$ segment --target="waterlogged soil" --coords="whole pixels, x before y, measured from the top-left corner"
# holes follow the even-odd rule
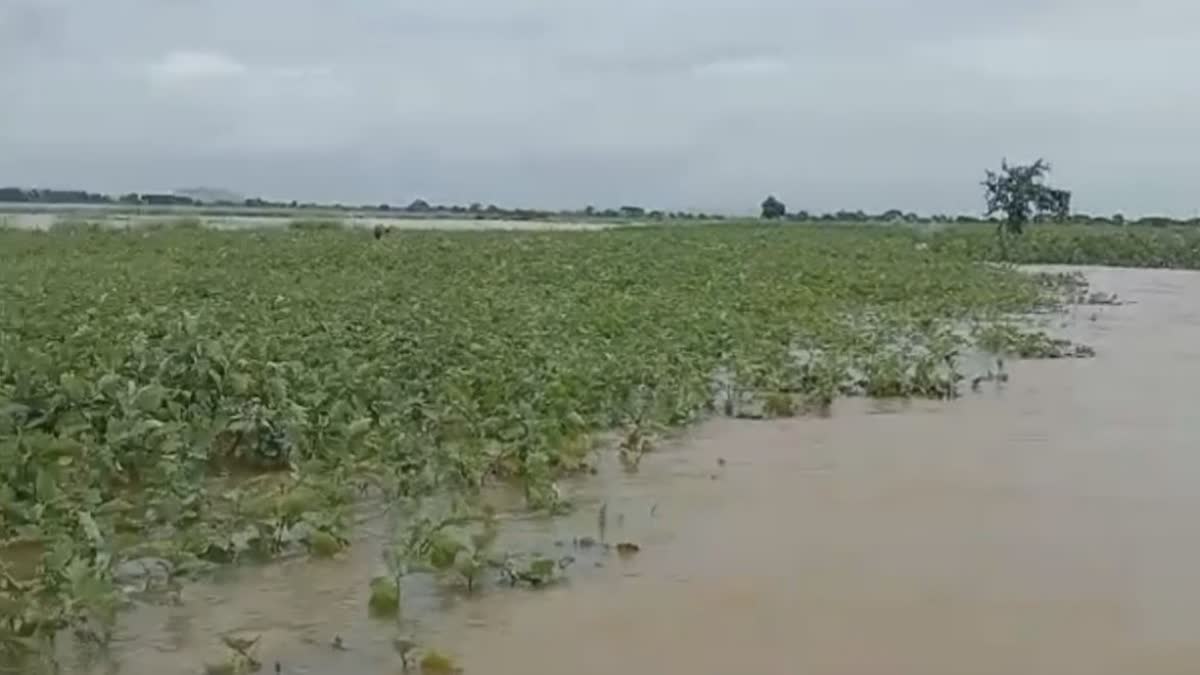
[[[283,673],[395,673],[402,666],[391,641],[401,634],[454,657],[465,672],[504,675],[647,673],[1001,674],[1194,673],[1200,658],[1200,528],[1200,420],[1193,401],[1200,377],[1200,273],[1095,269],[1086,271],[1094,289],[1117,294],[1127,305],[1074,307],[1065,330],[1096,348],[1097,358],[1008,363],[1009,381],[991,381],[954,402],[841,401],[829,416],[766,422],[721,419],[704,424],[649,454],[634,477],[606,464],[600,475],[566,486],[580,504],[573,516],[552,520],[513,520],[499,545],[576,558],[567,583],[541,591],[490,588],[470,599],[420,582],[406,587],[401,621],[369,619],[367,579],[379,570],[387,519],[367,515],[354,546],[338,560],[292,562],[230,571],[221,579],[185,586],[179,605],[143,607],[124,614],[109,654],[64,653],[76,673],[191,675],[224,653],[219,635],[230,631],[262,636],[255,652],[269,673],[277,660]],[[597,535],[600,502],[609,502],[605,539],[639,543],[641,552],[624,558],[600,546],[580,549],[575,538]]]

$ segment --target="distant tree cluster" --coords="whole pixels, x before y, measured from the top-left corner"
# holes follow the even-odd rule
[[[923,220],[917,213],[906,213],[897,209],[891,209],[879,214],[869,214],[861,210],[853,211],[840,210],[835,212],[820,214],[812,214],[803,210],[789,213],[785,204],[774,196],[768,196],[761,204],[761,218],[769,220],[779,220],[784,219],[795,222],[812,222],[816,221],[856,223],[905,222],[918,222]]]
[[[171,194],[155,194],[151,193],[141,194],[133,193],[122,195],[116,198],[108,195],[80,190],[40,189],[24,189],[16,187],[2,187],[0,191],[0,202],[5,203],[75,204],[117,204],[140,205],[195,205],[200,203],[189,197]]]
[[[121,198],[124,202],[128,197],[128,203],[135,204],[141,204],[149,206],[194,206],[199,203],[192,198],[170,194],[131,194]]]
[[[761,205],[761,216],[763,219],[774,220],[783,218],[787,215],[786,205],[771,194],[765,199]]]
[[[77,190],[35,189],[24,189],[16,187],[1,187],[0,192],[0,202],[13,203],[77,204],[98,204],[113,203],[113,199],[107,195]]]
[[[1050,171],[1050,164],[1040,159],[1029,165],[1010,165],[1003,160],[1000,172],[987,171],[984,183],[986,206],[985,218],[990,218],[996,214],[1003,214],[1004,218],[999,224],[1000,234],[1020,234],[1029,222],[1062,221],[1070,219],[1071,192],[1044,184],[1044,178]],[[785,204],[772,195],[767,197],[761,204],[761,218],[768,220],[788,219],[801,221],[874,222],[896,223],[903,222],[974,222],[978,220],[969,216],[952,217],[940,215],[923,218],[914,213],[906,213],[897,209],[891,209],[877,215],[866,214],[862,211],[840,211],[815,217],[803,211],[788,215]],[[1124,223],[1124,218],[1118,214],[1109,222]],[[1090,218],[1085,222],[1097,222]]]

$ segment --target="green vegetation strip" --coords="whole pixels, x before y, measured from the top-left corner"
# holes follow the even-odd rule
[[[1011,237],[1002,243],[991,226],[970,226],[950,228],[932,237],[932,247],[953,256],[969,256],[979,260],[1006,260],[1014,263],[1088,265],[1185,269],[1200,269],[1200,226],[1163,226],[1059,225],[1047,224],[1030,227],[1021,237]]]
[[[370,233],[320,227],[234,233],[185,228],[114,232],[86,228],[0,233],[0,650],[17,650],[68,625],[101,636],[123,594],[116,591],[130,561],[166,559],[177,571],[300,550],[327,556],[344,546],[351,505],[366,491],[390,500],[427,495],[470,494],[492,480],[523,484],[531,508],[562,508],[554,478],[584,465],[592,434],[627,427],[624,455],[641,455],[649,427],[679,427],[707,414],[735,413],[758,400],[767,414],[789,414],[845,394],[948,397],[959,391],[954,355],[979,334],[999,349],[1009,341],[1029,353],[1031,338],[1005,321],[1047,303],[1045,280],[974,262],[979,249],[970,237],[922,245],[911,231],[862,228],[709,226],[578,233],[393,233],[377,241]]]

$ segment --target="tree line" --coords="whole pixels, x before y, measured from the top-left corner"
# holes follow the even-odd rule
[[[131,193],[115,197],[110,195],[80,190],[50,189],[26,189],[15,187],[0,187],[0,203],[78,204],[119,204],[157,206],[162,205],[174,205],[193,206],[202,203],[190,197],[172,194],[147,193],[143,194]]]
[[[998,234],[1019,235],[1029,223],[1066,222],[1081,224],[1143,225],[1154,226],[1187,225],[1200,226],[1200,218],[1181,219],[1159,216],[1151,216],[1128,220],[1121,214],[1102,216],[1070,212],[1072,192],[1045,184],[1051,165],[1040,159],[1030,165],[1018,165],[1002,162],[999,171],[987,171],[984,182],[985,216],[936,214],[927,216],[894,208],[878,213],[844,210],[813,214],[805,210],[791,211],[775,196],[768,196],[760,205],[760,218],[777,221],[845,223],[998,223]],[[147,206],[206,206],[249,209],[306,209],[391,212],[418,217],[461,217],[478,219],[545,220],[560,218],[651,221],[704,220],[723,220],[726,216],[701,212],[652,210],[633,205],[605,208],[590,206],[575,210],[553,210],[500,207],[494,204],[438,205],[419,198],[405,205],[354,205],[273,201],[257,197],[207,200],[177,193],[131,193],[115,196],[81,190],[0,188],[0,203],[81,204],[103,204],[132,207]]]
[[[955,216],[941,215],[923,216],[894,209],[875,215],[857,211],[841,211],[813,216],[805,211],[789,212],[785,204],[771,194],[760,205],[761,218],[767,220],[861,222],[889,222],[996,223],[999,236],[1020,235],[1028,224],[1052,222],[1089,224],[1164,226],[1179,225],[1200,226],[1200,218],[1181,219],[1159,216],[1150,216],[1129,220],[1121,213],[1103,216],[1071,212],[1072,192],[1048,185],[1045,180],[1052,168],[1043,158],[1027,165],[1011,164],[1003,160],[999,171],[987,170],[983,181],[985,208],[984,217],[961,215]]]
[[[259,209],[328,210],[392,212],[417,216],[453,216],[524,220],[547,219],[563,216],[615,220],[666,220],[670,219],[721,220],[724,215],[690,211],[672,211],[647,209],[639,206],[625,205],[613,208],[600,208],[589,206],[575,210],[555,210],[524,208],[504,208],[494,204],[444,205],[431,203],[423,199],[416,199],[406,205],[395,205],[387,203],[360,205],[290,201],[274,201],[258,197],[206,200],[185,195],[169,193],[130,193],[117,196],[81,190],[0,187],[0,203],[21,203],[67,205],[160,206],[181,206]]]

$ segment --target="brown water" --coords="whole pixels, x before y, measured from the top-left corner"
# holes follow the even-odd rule
[[[1099,350],[1096,359],[1008,364],[1012,379],[950,403],[844,401],[829,418],[759,423],[714,420],[648,458],[633,479],[612,474],[581,484],[583,508],[569,520],[514,523],[509,536],[554,550],[553,540],[594,533],[598,495],[609,498],[609,538],[636,540],[643,551],[631,561],[583,553],[569,584],[545,591],[492,591],[472,600],[415,589],[401,625],[366,618],[366,580],[377,566],[380,531],[369,531],[344,561],[291,563],[237,572],[231,581],[188,588],[183,606],[144,609],[126,616],[106,673],[195,673],[207,655],[221,653],[216,634],[233,629],[264,634],[257,654],[270,665],[278,658],[285,673],[395,673],[399,668],[389,640],[404,633],[456,656],[467,672],[493,675],[798,673],[920,675],[1194,673],[1200,671],[1200,423],[1193,399],[1200,381],[1200,273],[1090,270],[1092,284],[1137,304],[1077,310],[1072,331]],[[327,641],[341,634],[349,651],[334,651]]]

